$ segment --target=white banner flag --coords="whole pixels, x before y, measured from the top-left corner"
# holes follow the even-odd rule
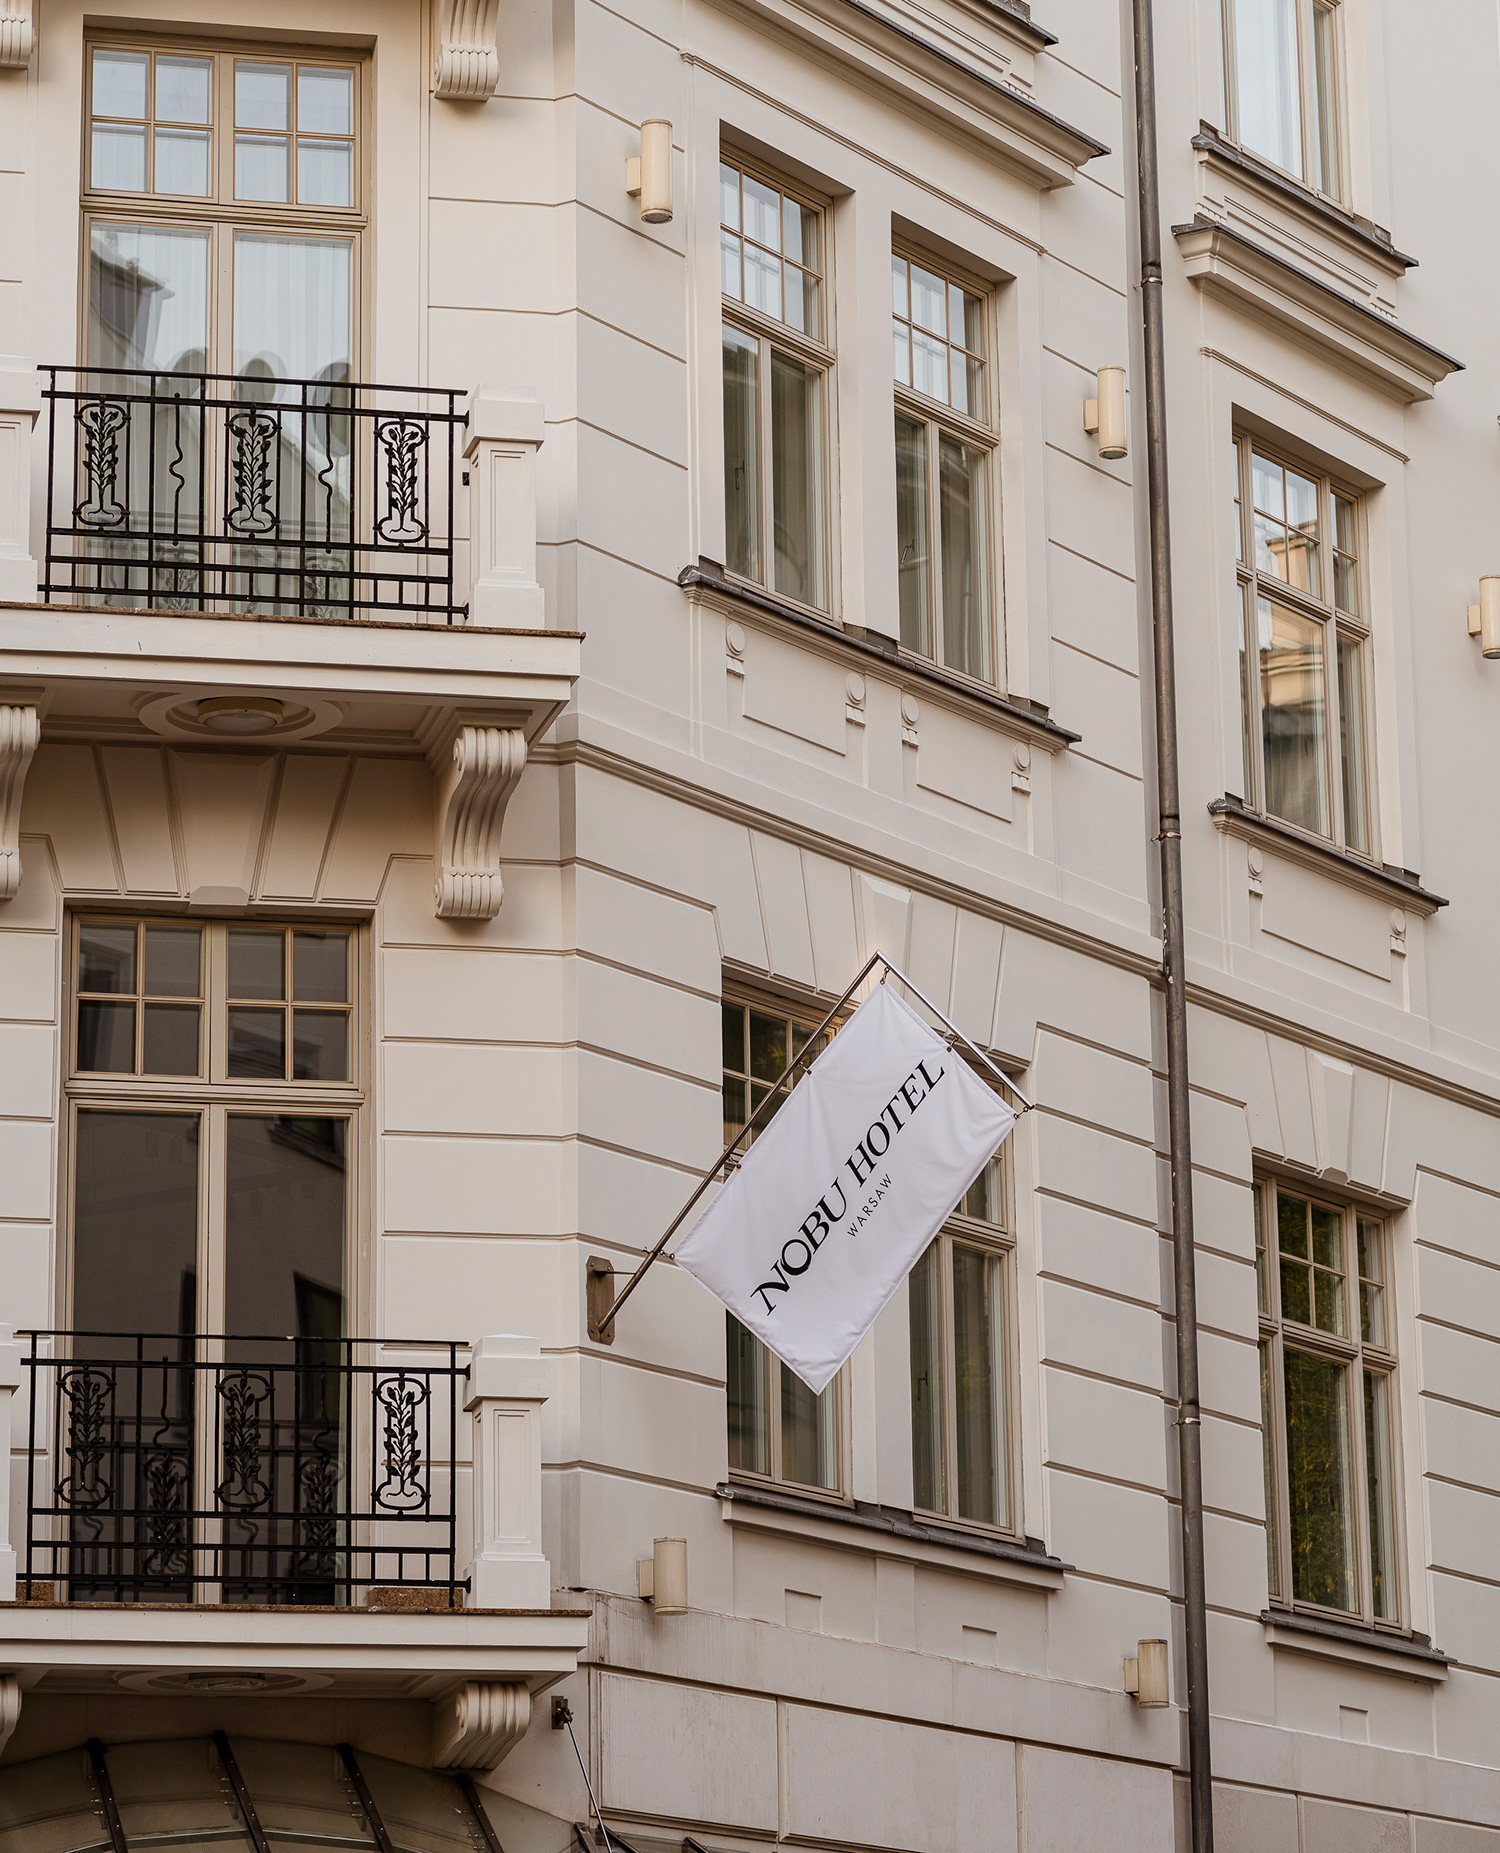
[[[1017,1115],[886,984],[879,985],[817,1059],[675,1253],[675,1258],[818,1394],[833,1379],[1012,1127]]]

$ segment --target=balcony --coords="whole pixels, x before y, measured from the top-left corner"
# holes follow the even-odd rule
[[[580,669],[580,636],[546,628],[545,594],[537,579],[536,467],[544,430],[543,408],[526,390],[481,384],[468,391],[47,365],[0,357],[0,905],[18,891],[22,789],[37,745],[280,753],[286,747],[425,760],[438,783],[435,912],[453,918],[492,918],[502,898],[497,842],[506,806],[535,743],[565,707]],[[254,906],[256,892],[185,880],[182,903]]]
[[[0,1328],[0,1421],[20,1444],[8,1458],[15,1545],[0,1533],[0,1739],[14,1726],[22,1697],[124,1689],[159,1696],[217,1693],[415,1697],[433,1701],[433,1762],[446,1767],[492,1767],[526,1729],[532,1695],[573,1671],[586,1638],[587,1616],[551,1608],[550,1571],[541,1549],[540,1414],[547,1372],[534,1341],[494,1335],[470,1344],[35,1331],[12,1338]]]

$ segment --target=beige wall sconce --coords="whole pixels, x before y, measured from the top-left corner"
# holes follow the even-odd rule
[[[1086,400],[1084,410],[1084,429],[1088,435],[1097,435],[1099,457],[1108,460],[1122,460],[1127,454],[1125,368],[1116,366],[1107,366],[1096,370],[1096,397]]]
[[[641,155],[627,159],[627,195],[640,199],[640,217],[645,224],[661,224],[670,222],[673,216],[672,189],[672,124],[667,120],[651,119],[641,125]]]
[[[1124,1690],[1135,1697],[1142,1708],[1163,1708],[1170,1704],[1169,1686],[1168,1643],[1164,1639],[1139,1640],[1137,1656],[1124,1659]]]
[[[638,1561],[638,1593],[641,1599],[652,1602],[657,1615],[680,1614],[688,1611],[687,1565],[687,1541],[683,1538],[656,1538],[652,1557]]]
[[[1479,603],[1467,606],[1468,634],[1480,637],[1482,655],[1486,658],[1500,657],[1500,575],[1485,575],[1479,579]]]

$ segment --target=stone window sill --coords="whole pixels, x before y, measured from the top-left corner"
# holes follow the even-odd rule
[[[930,1524],[903,1510],[860,1501],[847,1505],[830,1505],[783,1490],[726,1482],[717,1487],[722,1516],[728,1523],[769,1534],[828,1544],[1032,1589],[1060,1589],[1070,1565],[1047,1553],[1040,1541],[1028,1539],[1024,1544]]]
[[[1272,1649],[1340,1661],[1429,1683],[1447,1681],[1454,1658],[1432,1647],[1428,1636],[1399,1635],[1288,1612],[1267,1610],[1260,1614],[1268,1644]]]
[[[1450,903],[1446,899],[1423,888],[1416,874],[1390,865],[1376,865],[1272,817],[1249,809],[1238,797],[1228,794],[1209,803],[1208,809],[1217,829],[1327,874],[1374,897],[1426,918]]]

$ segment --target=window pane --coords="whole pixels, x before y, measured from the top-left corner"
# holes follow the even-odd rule
[[[1274,1454],[1274,1415],[1272,1404],[1269,1342],[1262,1340],[1259,1347],[1261,1413],[1263,1443],[1263,1484],[1268,1577],[1268,1592],[1272,1597],[1280,1594],[1275,1497]]]
[[[721,230],[720,238],[721,258],[721,287],[724,294],[736,300],[742,299],[741,258],[741,248],[739,240],[730,233]]]
[[[785,319],[789,325],[815,339],[822,340],[821,285],[816,275],[788,263],[785,267]]]
[[[352,356],[352,244],[346,240],[302,238],[240,233],[235,236],[234,329],[234,371],[242,374],[257,368],[278,379],[348,379]]]
[[[1289,469],[1285,473],[1288,525],[1291,530],[1286,539],[1286,563],[1281,576],[1290,584],[1314,597],[1321,597],[1318,506],[1319,500],[1318,483]]]
[[[909,327],[902,321],[893,321],[893,376],[898,383],[910,385],[911,381],[911,352]]]
[[[924,1510],[947,1512],[943,1440],[942,1317],[940,1282],[940,1242],[934,1242],[915,1266],[909,1278],[909,1312],[914,1504]]]
[[[237,61],[235,73],[235,120],[238,128],[283,131],[290,128],[290,89],[291,67],[283,64]]]
[[[780,1364],[781,1478],[795,1483],[831,1489],[837,1488],[836,1435],[836,1382],[817,1397],[785,1366]]]
[[[353,73],[350,69],[334,69],[312,66],[299,66],[297,80],[297,128],[303,132],[349,136],[353,131],[352,105]]]
[[[91,234],[89,359],[98,366],[149,369],[162,372],[203,370],[207,365],[210,233],[205,230],[94,223]]]
[[[1341,611],[1357,616],[1360,611],[1357,564],[1357,528],[1355,503],[1335,491],[1331,497],[1332,509],[1334,556],[1335,603]]]
[[[93,53],[92,111],[95,116],[120,117],[145,120],[147,113],[149,55],[141,52],[97,49]]]
[[[771,1082],[779,1080],[789,1061],[786,1020],[753,1010],[749,1014],[750,1036],[750,1073],[758,1079]]]
[[[1248,587],[1241,587],[1238,613],[1238,633],[1242,734],[1242,762],[1243,796],[1247,804],[1256,804],[1253,753],[1254,734],[1258,719],[1254,707],[1255,687],[1252,681],[1247,648],[1245,605],[1250,595]]]
[[[295,1010],[293,1014],[293,1047],[292,1078],[302,1080],[343,1081],[348,1079],[348,1018],[344,1012]]]
[[[96,188],[144,192],[146,185],[146,128],[95,123],[92,133],[91,185]]]
[[[144,1005],[142,1070],[143,1074],[193,1076],[200,1074],[200,1006],[196,1004],[172,1004],[152,1002]]]
[[[1348,847],[1361,854],[1369,854],[1369,839],[1365,763],[1365,727],[1361,644],[1356,639],[1340,634],[1337,640],[1339,696],[1339,731],[1345,840]]]
[[[206,126],[210,122],[211,62],[207,59],[159,55],[156,62],[155,116],[158,121]]]
[[[781,292],[782,266],[777,258],[752,244],[745,244],[744,249],[744,300],[751,306],[779,320],[782,313],[782,297]]]
[[[1001,1159],[997,1156],[988,1162],[966,1194],[961,1206],[963,1214],[998,1225],[1002,1223],[1002,1192]]]
[[[741,577],[763,582],[760,511],[759,441],[759,350],[756,342],[726,324],[723,333],[723,368],[726,567]]]
[[[1326,749],[1326,715],[1322,626],[1261,598],[1257,602],[1260,659],[1262,740],[1266,810],[1323,837],[1329,835]]]
[[[1284,1361],[1293,1597],[1298,1600],[1346,1611],[1356,1608],[1346,1371],[1343,1365],[1287,1348]]]
[[[766,1405],[766,1372],[764,1347],[730,1314],[726,1313],[727,1372],[728,1460],[731,1469],[766,1474],[770,1471],[769,1417]]]
[[[740,1074],[746,1073],[745,1010],[740,1004],[725,1002],[722,1006],[722,1031],[723,1065],[725,1069]]]
[[[348,956],[349,942],[347,934],[297,930],[293,935],[293,996],[297,1002],[322,1002],[343,1003],[348,1001]]]
[[[915,389],[944,403],[948,403],[949,391],[947,344],[915,328],[912,335],[913,349],[913,385]]]
[[[727,164],[720,162],[720,201],[721,223],[733,230],[740,229],[740,176],[738,170]]]
[[[131,1003],[84,1001],[78,1005],[77,1069],[84,1072],[132,1074],[135,1070],[135,1005]]]
[[[1278,1245],[1280,1254],[1281,1307],[1283,1316],[1309,1325],[1312,1319],[1312,1299],[1309,1238],[1309,1204],[1277,1192]]]
[[[921,327],[931,331],[942,339],[947,335],[946,304],[947,286],[943,280],[915,263],[910,266],[912,320]]]
[[[1302,167],[1297,38],[1295,0],[1237,0],[1234,11],[1238,89],[1238,130],[1241,143],[1300,177]]]
[[[136,928],[132,925],[85,922],[80,926],[79,987],[81,991],[114,994],[135,993]]]
[[[772,458],[775,536],[775,591],[821,610],[826,604],[824,504],[823,374],[773,350],[771,388]]]
[[[1315,97],[1314,120],[1315,127],[1317,183],[1324,192],[1335,198],[1339,197],[1338,123],[1336,77],[1335,24],[1333,9],[1314,0],[1312,12]]]
[[[285,202],[289,200],[289,141],[285,137],[238,135],[235,142],[235,192],[237,198],[250,201]]]
[[[352,142],[298,141],[298,200],[300,204],[324,207],[349,206],[352,202]]]
[[[1312,1209],[1314,1317],[1314,1322],[1319,1329],[1338,1334],[1344,1334],[1343,1218],[1340,1212],[1315,1204]]]
[[[743,178],[744,233],[772,251],[780,251],[780,196],[777,190],[747,174]]]
[[[202,929],[196,926],[157,925],[148,924],[143,927],[144,953],[144,992],[151,996],[195,998],[201,995],[201,955]]]
[[[161,193],[206,197],[209,192],[209,134],[205,131],[158,129],[155,133],[154,191]]]
[[[1258,1311],[1268,1312],[1268,1285],[1266,1265],[1264,1222],[1264,1193],[1257,1184],[1252,1191],[1255,1239],[1255,1256]]]
[[[816,271],[821,269],[820,250],[820,215],[814,210],[790,198],[783,198],[783,249],[785,256],[806,268]]]
[[[931,611],[931,567],[929,537],[929,503],[927,465],[927,426],[897,413],[895,421],[898,575],[901,643],[908,649],[928,657],[932,654]]]
[[[233,1114],[229,1116],[226,1174],[226,1238],[225,1329],[229,1334],[337,1337],[344,1328],[345,1278],[346,1120],[327,1117]]]
[[[111,1112],[85,1109],[78,1112],[74,1145],[73,1324],[79,1330],[169,1334],[196,1329],[199,1119],[194,1113]],[[93,1349],[109,1354],[108,1344]]]
[[[748,1114],[746,1095],[746,1084],[743,1080],[725,1076],[723,1084],[723,1116],[724,1142],[727,1147],[747,1122]]]
[[[958,1513],[963,1518],[996,1525],[1008,1522],[1008,1495],[1005,1453],[1005,1393],[1002,1264],[999,1257],[955,1244],[953,1252],[954,1389],[956,1428]]]
[[[986,458],[984,453],[943,434],[940,438],[939,492],[942,548],[941,578],[942,596],[943,659],[948,666],[980,679],[990,678],[986,496]]]
[[[281,1009],[231,1008],[228,1013],[228,1075],[233,1078],[286,1079],[285,1039],[286,1012]]]
[[[281,999],[285,998],[285,934],[279,930],[269,931],[231,927],[228,931],[228,995],[235,999]]]
[[[1385,1373],[1364,1372],[1364,1410],[1373,1610],[1377,1619],[1399,1620],[1396,1580],[1394,1489],[1391,1458],[1391,1415],[1389,1405],[1390,1379]]]
[[[1279,464],[1252,452],[1251,464],[1252,474],[1252,496],[1255,509],[1268,515],[1277,521],[1285,521],[1285,506],[1282,470]]]

